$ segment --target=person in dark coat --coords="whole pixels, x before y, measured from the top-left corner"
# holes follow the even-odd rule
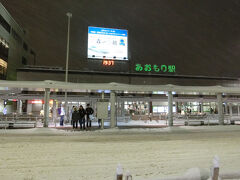
[[[91,120],[89,116],[93,114],[94,112],[94,111],[90,106],[90,104],[87,104],[86,113],[87,118],[87,122],[86,126],[89,127],[91,127]]]
[[[78,127],[79,111],[78,113],[76,106],[75,108],[74,106],[74,110],[72,114],[72,117],[73,129],[77,129]]]
[[[73,106],[71,110],[71,115],[70,113],[71,119],[70,117],[71,121],[71,125],[73,125],[72,118],[72,114],[74,110],[75,106]]]
[[[81,104],[78,111],[79,113],[79,117],[80,129],[85,129],[85,115],[86,113],[82,105]]]

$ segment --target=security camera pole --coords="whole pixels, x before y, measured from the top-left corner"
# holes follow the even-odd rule
[[[72,17],[72,14],[69,12],[66,14],[68,18],[68,27],[67,42],[67,49],[66,60],[66,64],[65,79],[66,84],[68,81],[68,70],[69,54],[69,47],[70,31],[70,21]],[[68,105],[67,100],[67,90],[65,90],[65,119],[68,120],[67,118],[68,116],[67,103]]]

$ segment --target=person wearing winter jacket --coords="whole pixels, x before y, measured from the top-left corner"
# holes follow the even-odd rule
[[[91,116],[94,112],[94,111],[90,106],[90,104],[87,104],[86,113],[87,118],[87,122],[86,126],[89,127],[91,127],[91,123],[90,114]]]
[[[79,113],[79,117],[80,129],[85,129],[85,115],[86,113],[82,105],[81,104],[78,111]]]
[[[79,113],[80,112],[78,112],[76,107],[74,107],[74,110],[72,114],[72,117],[73,129],[77,129],[78,127]]]

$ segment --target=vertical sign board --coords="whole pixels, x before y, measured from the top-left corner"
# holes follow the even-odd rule
[[[104,102],[104,101],[100,102],[97,102],[97,118],[100,119],[107,119],[108,117],[108,108],[109,102],[107,101]]]
[[[128,60],[128,32],[127,30],[119,29],[105,28],[88,26],[88,58],[95,59],[107,59],[124,60]]]

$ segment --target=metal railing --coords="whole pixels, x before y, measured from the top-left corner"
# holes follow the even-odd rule
[[[30,127],[31,124],[34,127],[36,127],[38,122],[41,121],[41,122],[43,121],[43,117],[42,116],[26,115],[13,114],[4,115],[0,115],[0,124],[4,126],[0,126],[3,127],[6,129],[6,128],[21,127],[21,126]]]

